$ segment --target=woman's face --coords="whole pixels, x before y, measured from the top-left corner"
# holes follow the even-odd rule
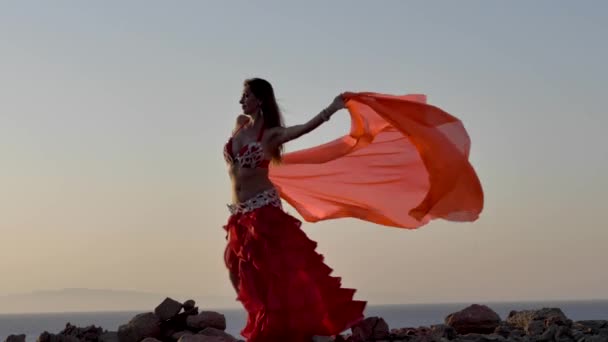
[[[249,115],[253,115],[258,113],[260,109],[261,103],[255,96],[251,91],[248,86],[244,86],[242,97],[239,102],[240,102],[244,114]]]

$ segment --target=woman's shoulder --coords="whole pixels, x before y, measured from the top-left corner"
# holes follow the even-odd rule
[[[244,114],[239,114],[236,119],[236,125],[239,126],[243,125],[249,122],[250,121],[250,117]]]
[[[236,119],[235,121],[235,125],[233,131],[233,133],[240,129],[250,121],[250,119],[247,115],[241,114],[239,114]]]

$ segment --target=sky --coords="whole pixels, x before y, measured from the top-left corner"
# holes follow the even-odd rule
[[[4,1],[0,5],[0,270],[0,295],[69,288],[111,289],[204,296],[226,296],[226,306],[237,306],[222,258],[231,187],[221,151],[238,115],[243,80],[252,76],[267,78],[273,85],[287,124],[301,124],[320,111],[341,91],[371,91],[394,94],[423,93],[436,105],[462,120],[472,140],[471,159],[485,191],[485,210],[474,223],[433,222],[417,230],[390,228],[349,218],[302,225],[345,286],[358,289],[356,297],[374,304],[573,299],[607,299],[608,231],[604,215],[608,207],[608,152],[605,134],[608,123],[606,111],[608,3],[604,1],[466,1],[316,1],[298,2],[270,1],[128,1],[82,2],[78,1]],[[348,132],[348,113],[341,111],[319,129],[286,146],[288,151],[316,145]]]

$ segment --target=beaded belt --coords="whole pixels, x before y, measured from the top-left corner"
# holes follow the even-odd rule
[[[268,205],[272,205],[281,208],[282,206],[280,197],[277,190],[274,188],[272,188],[259,193],[253,197],[243,202],[238,203],[234,204],[228,204],[227,206],[231,214],[242,213],[246,213],[265,206]]]

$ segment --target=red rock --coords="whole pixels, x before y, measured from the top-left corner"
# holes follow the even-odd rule
[[[500,318],[496,312],[484,305],[474,304],[460,311],[448,315],[445,319],[445,324],[452,327],[460,334],[468,334],[472,333],[487,334],[494,332],[500,322]]]

